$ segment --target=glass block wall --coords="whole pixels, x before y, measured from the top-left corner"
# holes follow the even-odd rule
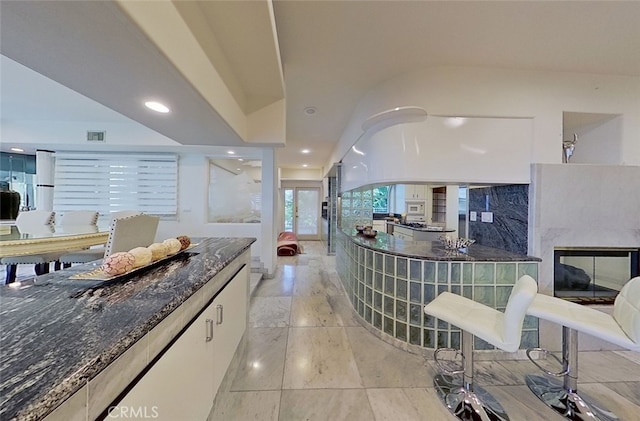
[[[329,177],[328,180],[329,199],[328,219],[329,230],[328,237],[328,255],[334,255],[336,250],[336,238],[338,226],[338,202],[339,204],[338,195],[338,176],[334,177]],[[339,173],[340,169],[339,167],[336,172]]]
[[[425,314],[421,309],[443,291],[459,294],[497,309],[504,310],[513,285],[520,276],[527,274],[537,280],[538,262],[466,262],[421,260],[387,254],[363,247],[353,242],[347,235],[339,234],[337,240],[336,264],[338,272],[353,306],[362,319],[377,329],[392,337],[410,344],[432,349],[440,347],[460,348],[460,329]],[[521,345],[522,349],[538,346],[538,319],[526,316]],[[476,337],[475,348],[481,350],[491,350],[496,348]]]
[[[354,229],[356,225],[371,225],[373,220],[373,193],[371,188],[366,189],[356,189],[342,193],[341,229],[349,231]]]

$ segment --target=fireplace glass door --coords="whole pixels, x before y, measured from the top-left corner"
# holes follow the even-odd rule
[[[623,285],[632,278],[640,275],[638,268],[638,249],[616,249],[556,248],[554,252],[554,296],[583,304],[612,304]]]

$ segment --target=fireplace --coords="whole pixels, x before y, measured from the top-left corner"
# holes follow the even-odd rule
[[[563,247],[554,249],[554,296],[582,304],[612,304],[623,285],[630,279],[640,275],[640,249],[634,248],[589,248],[581,247],[573,248]]]

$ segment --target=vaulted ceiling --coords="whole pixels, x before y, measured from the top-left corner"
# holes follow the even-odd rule
[[[303,162],[316,169],[324,165],[357,105],[367,91],[380,83],[418,67],[452,65],[640,76],[640,2],[582,1],[559,2],[411,1],[308,1],[284,0],[220,1],[1,1],[1,54],[72,90],[64,95],[61,87],[32,89],[35,81],[4,65],[2,71],[2,119],[35,131],[49,122],[71,119],[90,122],[118,118],[142,125],[182,145],[254,146],[266,144],[276,146],[280,167],[299,167]],[[140,107],[142,99],[154,96],[169,102],[173,112],[167,116],[157,116]],[[3,135],[2,148],[12,142]],[[311,149],[310,155],[300,155],[301,149]]]

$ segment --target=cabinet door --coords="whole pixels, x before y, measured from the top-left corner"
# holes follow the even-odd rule
[[[413,240],[413,236],[409,234],[409,230],[403,228],[395,227],[393,236],[403,240]]]
[[[372,222],[373,229],[374,229],[380,232],[384,232],[386,229],[386,222],[381,220],[376,220]]]
[[[415,186],[409,184],[404,186],[405,190],[405,200],[410,200],[415,199]]]
[[[216,314],[213,341],[215,359],[213,377],[214,397],[222,381],[246,328],[247,322],[248,289],[249,277],[249,272],[246,265],[221,292],[214,301],[212,305]]]
[[[212,303],[187,329],[179,338],[159,359],[118,405],[119,409],[126,408],[131,414],[139,414],[139,418],[131,416],[127,419],[144,419],[152,415],[154,419],[163,421],[186,420],[206,420],[212,406],[214,394],[213,379],[214,365],[213,342],[207,339],[211,334],[215,314]]]

